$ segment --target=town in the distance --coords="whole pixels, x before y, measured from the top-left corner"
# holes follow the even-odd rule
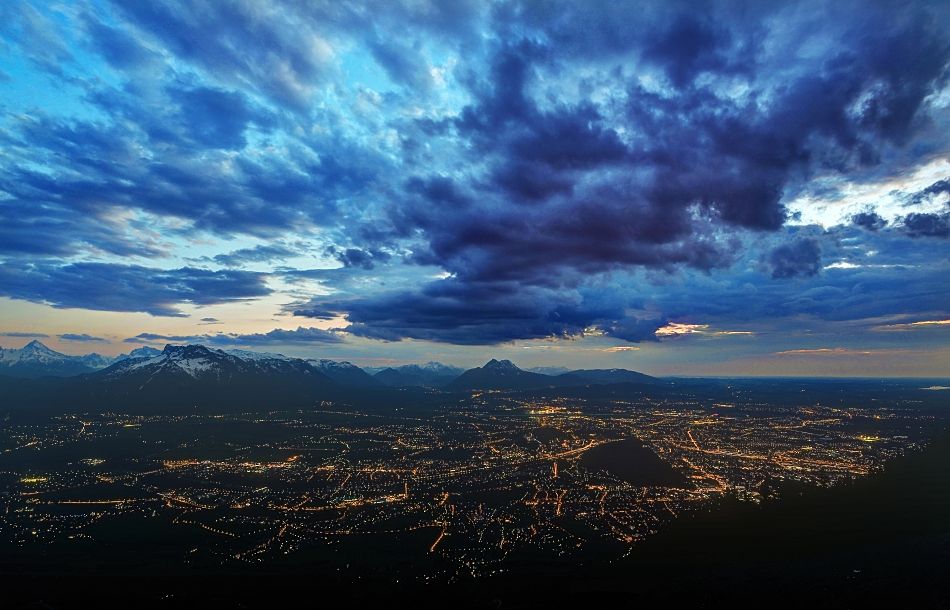
[[[676,527],[677,522],[728,504],[752,507],[781,503],[786,496],[848,486],[881,472],[891,461],[922,450],[947,423],[945,384],[921,380],[723,379],[658,378],[625,369],[528,371],[502,359],[466,371],[437,363],[365,370],[346,362],[289,358],[278,354],[190,345],[140,348],[117,358],[65,356],[37,342],[0,352],[0,545],[22,570],[47,560],[87,562],[114,568],[128,561],[170,569],[242,570],[251,567],[317,565],[342,580],[367,578],[420,585],[500,578],[541,565],[608,566],[634,555],[641,544]]]

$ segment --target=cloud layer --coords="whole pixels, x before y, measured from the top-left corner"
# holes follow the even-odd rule
[[[873,200],[820,226],[803,224],[790,201],[820,201],[829,219],[857,186],[891,182],[950,155],[948,7],[942,3],[805,2],[792,5],[734,2],[460,2],[310,2],[227,2],[93,2],[63,9],[25,1],[0,8],[0,37],[13,54],[2,68],[19,94],[4,96],[0,144],[0,296],[58,307],[182,317],[186,309],[279,297],[260,318],[279,313],[340,323],[344,332],[302,327],[292,331],[153,336],[156,341],[199,337],[222,344],[265,345],[340,341],[346,336],[385,341],[411,339],[465,345],[602,335],[626,342],[670,340],[670,323],[729,329],[747,321],[787,328],[790,318],[842,323],[889,316],[924,317],[946,313],[950,215],[947,175],[903,195],[897,214]]]

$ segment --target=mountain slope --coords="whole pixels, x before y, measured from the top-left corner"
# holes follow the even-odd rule
[[[429,387],[436,388],[443,387],[463,373],[463,369],[446,365],[436,362],[429,362],[423,365],[413,364],[387,368],[377,372],[374,376],[377,380],[390,387]]]
[[[337,389],[338,384],[303,360],[260,357],[243,359],[223,351],[197,345],[177,346],[167,345],[160,355],[150,358],[132,358],[123,360],[101,371],[82,376],[77,383],[79,394],[89,401],[127,402],[135,406],[180,405],[211,406],[271,405],[278,407],[311,402],[327,392]]]
[[[380,382],[364,370],[349,362],[321,359],[319,360],[307,360],[308,364],[342,386],[364,388],[370,388],[382,386]]]

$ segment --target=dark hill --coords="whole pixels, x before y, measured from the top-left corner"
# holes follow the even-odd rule
[[[517,367],[510,360],[500,360],[493,359],[481,367],[467,370],[452,382],[446,385],[446,389],[454,391],[489,390],[518,390],[539,388],[557,385],[555,378],[547,375],[525,371]]]

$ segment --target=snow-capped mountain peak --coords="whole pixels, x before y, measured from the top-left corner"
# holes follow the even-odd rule
[[[149,358],[157,356],[161,354],[161,350],[152,347],[146,346],[142,346],[144,347],[137,348],[130,351],[126,357],[131,358],[140,358],[147,357]]]
[[[39,362],[54,360],[62,360],[70,357],[65,354],[54,351],[38,340],[34,340],[26,344],[22,349],[18,350],[20,359],[27,359]]]
[[[33,340],[20,349],[3,349],[0,353],[0,359],[4,364],[11,365],[17,363],[36,363],[59,362],[67,360],[72,357],[53,350],[37,340]]]
[[[39,341],[35,340],[18,349],[0,349],[0,374],[33,378],[47,376],[69,376],[89,372],[96,369],[92,363],[84,361],[82,357],[66,355],[51,349]]]
[[[244,360],[289,360],[292,359],[280,353],[264,352],[259,352],[241,349],[229,349],[224,351],[229,354]]]
[[[421,365],[417,365],[419,369],[436,374],[449,375],[454,374],[456,375],[461,373],[463,369],[457,367],[446,365],[442,363],[434,361],[430,361]]]

